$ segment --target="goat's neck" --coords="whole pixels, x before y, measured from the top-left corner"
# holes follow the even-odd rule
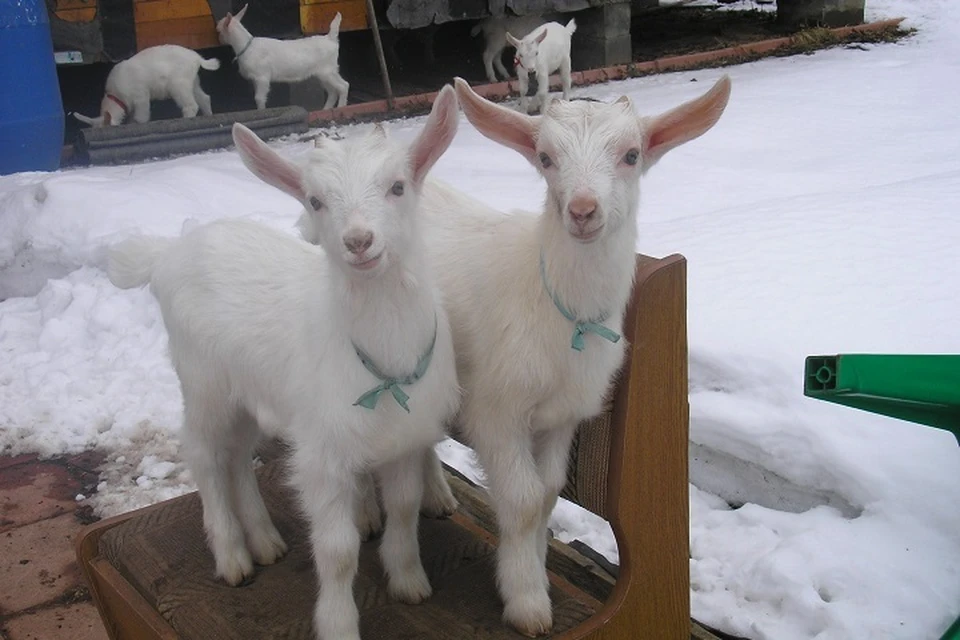
[[[607,235],[589,244],[580,243],[570,236],[563,224],[559,207],[553,197],[548,194],[544,213],[539,220],[540,246],[546,278],[553,293],[564,306],[580,320],[597,320],[603,318],[618,318],[623,314],[631,292],[635,268],[635,249],[637,236],[635,206],[631,204],[632,210],[625,216],[619,228],[606,230]]]
[[[373,278],[357,278],[342,272],[334,276],[342,300],[341,311],[352,341],[372,357],[383,370],[398,373],[396,369],[410,368],[423,353],[433,338],[436,318],[436,307],[434,283],[427,265],[423,247],[418,246],[407,256],[400,259],[394,256],[386,271]]]
[[[235,53],[237,53],[247,46],[253,35],[238,21],[234,20],[227,31],[227,38]]]

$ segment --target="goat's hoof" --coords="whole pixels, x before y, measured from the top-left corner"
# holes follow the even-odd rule
[[[358,519],[357,526],[360,539],[363,543],[378,538],[383,532],[383,522],[378,509],[375,513],[368,513]]]
[[[288,547],[278,532],[275,529],[265,536],[251,543],[254,561],[259,565],[264,566],[273,564],[282,558],[288,552]]]
[[[389,582],[388,590],[391,597],[403,603],[415,605],[423,602],[432,595],[432,588],[424,571],[420,568],[418,571],[412,572],[406,576],[392,578]]]
[[[244,549],[242,553],[238,553],[225,561],[217,563],[217,575],[221,577],[228,585],[236,587],[246,583],[254,576],[254,569],[253,562],[248,552]]]
[[[505,623],[525,636],[533,638],[550,633],[552,629],[552,614],[548,595],[544,591],[543,595],[537,594],[532,597],[526,597],[505,606],[503,618]]]
[[[449,490],[440,495],[435,495],[425,496],[420,509],[420,514],[426,517],[440,519],[447,518],[457,511],[459,503]]]

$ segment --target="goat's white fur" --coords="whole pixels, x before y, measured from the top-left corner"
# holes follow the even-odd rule
[[[231,46],[236,55],[240,74],[254,85],[255,101],[258,109],[265,109],[271,82],[293,83],[315,77],[322,85],[326,93],[324,109],[344,107],[347,103],[349,84],[339,73],[339,30],[342,16],[339,12],[334,16],[327,34],[289,40],[282,40],[264,37],[253,37],[241,22],[249,5],[245,5],[235,16],[228,12],[216,25],[221,43]]]
[[[199,69],[218,70],[221,63],[216,59],[205,59],[193,50],[177,45],[159,45],[144,49],[130,58],[116,64],[111,70],[107,78],[99,116],[91,118],[75,112],[74,116],[80,121],[95,127],[121,124],[128,115],[136,123],[145,123],[151,120],[151,101],[171,98],[176,102],[185,118],[192,118],[199,112],[205,115],[212,115],[210,96],[202,90],[198,75]],[[128,112],[108,96],[114,96],[126,105]]]
[[[247,220],[223,220],[189,231],[179,239],[133,238],[110,250],[108,275],[117,286],[128,287],[150,283],[169,333],[171,358],[180,379],[184,398],[183,447],[202,498],[205,528],[219,574],[232,586],[253,575],[253,563],[271,564],[288,549],[263,506],[251,465],[251,454],[260,431],[281,436],[293,445],[291,472],[307,520],[321,590],[315,608],[315,629],[322,640],[359,640],[358,613],[352,592],[362,529],[377,528],[380,515],[365,508],[374,493],[368,473],[379,476],[387,520],[380,551],[391,596],[415,604],[432,592],[420,561],[416,530],[425,469],[436,472],[423,457],[443,436],[445,423],[455,415],[460,399],[450,329],[428,262],[418,219],[418,198],[426,173],[451,142],[457,123],[456,94],[450,86],[441,91],[425,128],[408,149],[388,138],[380,126],[365,138],[320,143],[302,168],[281,158],[243,125],[234,125],[234,139],[243,161],[255,175],[305,203],[323,249]],[[361,363],[352,344],[360,345],[386,375],[407,376],[414,370],[437,331],[432,360],[422,378],[407,387],[410,413],[406,413],[386,390],[373,411],[353,404],[363,394],[380,383]]]
[[[506,36],[508,32],[518,38],[522,38],[545,22],[541,16],[533,15],[527,16],[495,16],[484,19],[471,29],[471,36],[476,36],[482,32],[484,36],[485,46],[482,57],[487,77],[490,83],[497,83],[497,78],[494,67],[502,79],[507,80],[511,78],[511,74],[504,66],[502,62],[502,52],[508,45]]]
[[[520,93],[520,109],[525,113],[529,111],[529,99],[527,95],[529,84],[529,72],[535,72],[537,79],[537,102],[542,114],[549,108],[549,75],[558,69],[561,77],[563,99],[568,101],[571,84],[571,62],[570,55],[572,34],[576,31],[576,20],[572,19],[564,26],[556,22],[550,22],[532,31],[519,40],[509,32],[505,35],[506,41],[517,49],[516,59],[518,63],[516,69]]]
[[[640,178],[665,152],[708,131],[726,108],[730,90],[730,78],[724,77],[705,95],[655,117],[639,118],[625,96],[614,103],[554,102],[543,116],[526,116],[479,98],[461,78],[455,82],[463,111],[482,134],[521,153],[545,178],[548,192],[542,214],[503,214],[437,181],[426,184],[421,201],[428,247],[453,330],[459,380],[465,391],[457,424],[486,472],[500,530],[497,573],[505,621],[529,636],[548,632],[553,625],[546,572],[547,521],[565,482],[570,444],[579,422],[600,412],[613,377],[621,365],[626,346],[588,333],[584,352],[570,349],[573,326],[556,308],[541,279],[539,263],[542,255],[548,280],[562,303],[582,320],[609,315],[604,324],[619,334],[633,282]]]

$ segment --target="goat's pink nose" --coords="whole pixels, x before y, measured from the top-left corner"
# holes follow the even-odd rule
[[[568,206],[569,214],[578,222],[583,222],[591,218],[595,212],[597,207],[597,200],[593,195],[579,194],[572,198]]]
[[[373,241],[373,233],[368,230],[364,231],[352,232],[344,237],[344,243],[347,249],[352,253],[357,255],[361,254],[371,246]]]

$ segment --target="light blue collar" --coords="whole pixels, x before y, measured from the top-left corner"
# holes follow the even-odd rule
[[[541,251],[540,260],[540,271],[543,284],[546,291],[551,297],[558,311],[568,320],[574,324],[574,329],[570,347],[577,351],[583,351],[586,345],[584,334],[588,332],[593,333],[613,343],[617,343],[620,339],[620,335],[602,324],[610,315],[605,313],[595,320],[580,320],[563,305],[556,294],[551,288],[546,275],[544,259]]]
[[[251,44],[254,38],[252,35],[243,48],[238,52],[232,62],[237,62],[240,58],[247,50]]]
[[[382,373],[369,356],[354,342],[351,342],[361,362],[368,371],[382,383],[360,396],[355,402],[353,406],[359,406],[372,410],[376,407],[380,394],[385,391],[389,390],[398,404],[409,413],[410,411],[407,402],[410,398],[398,385],[410,385],[416,383],[426,372],[431,361],[437,335],[437,320],[435,316],[435,327],[433,337],[426,351],[420,358],[413,373],[408,376],[400,378],[389,377]]]

